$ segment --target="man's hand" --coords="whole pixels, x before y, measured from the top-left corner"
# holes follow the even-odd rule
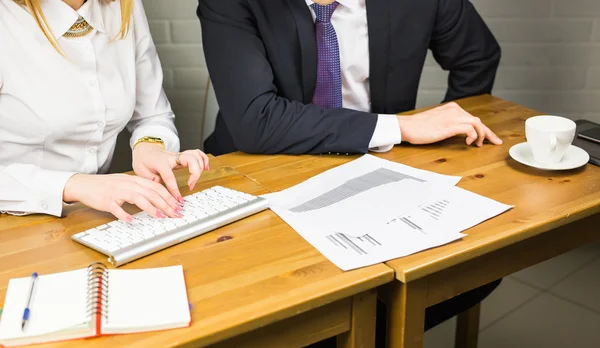
[[[483,124],[479,118],[475,117],[464,110],[457,104],[452,102],[424,112],[410,116],[398,116],[398,121],[400,125],[402,140],[415,145],[435,143],[458,135],[466,135],[466,142],[469,146],[474,143],[480,148],[483,144],[484,140],[487,139],[494,144],[498,145],[502,144],[502,140]]]

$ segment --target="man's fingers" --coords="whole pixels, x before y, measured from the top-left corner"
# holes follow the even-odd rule
[[[488,136],[486,136],[489,141],[496,145],[501,145],[503,142],[497,135],[490,130],[488,128],[487,135]]]
[[[451,132],[451,136],[464,135],[468,136],[467,137],[466,142],[469,146],[470,145],[478,138],[478,134],[473,125],[466,123],[459,123],[452,125],[449,130]]]
[[[132,216],[123,210],[121,206],[116,203],[113,203],[109,208],[109,212],[120,220],[123,221],[130,222],[133,220]]]
[[[190,153],[183,153],[180,158],[180,162],[186,167],[187,167],[190,173],[190,176],[188,180],[188,186],[191,191],[199,179],[202,172],[203,165],[200,157]]]
[[[489,130],[478,118],[474,118],[472,125],[475,129],[477,133],[478,137],[477,136],[476,144],[479,148],[482,146],[485,139],[486,139],[487,131],[490,131]]]
[[[496,145],[502,145],[502,140],[490,130],[487,126],[482,123],[480,119],[470,114],[461,108],[458,116],[460,122],[472,124],[478,134],[477,142],[477,146],[482,147],[483,143],[486,138]]]

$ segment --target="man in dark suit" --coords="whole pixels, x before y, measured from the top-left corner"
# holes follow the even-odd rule
[[[199,0],[198,15],[201,21],[205,56],[220,108],[215,131],[205,142],[205,152],[218,155],[238,150],[249,153],[275,154],[364,153],[370,151],[387,151],[401,142],[425,144],[464,134],[467,143],[482,146],[485,139],[495,144],[501,144],[501,140],[477,118],[469,114],[453,102],[414,116],[396,116],[400,112],[414,109],[420,77],[427,52],[431,50],[436,60],[449,74],[446,102],[465,97],[491,92],[500,58],[500,47],[469,0]],[[499,281],[429,308],[427,312],[426,328],[431,327],[474,305],[483,299],[498,285]]]
[[[467,142],[481,145],[485,138],[498,145],[501,141],[476,118],[451,104],[415,117],[395,117],[396,113],[414,109],[418,86],[427,50],[431,49],[435,58],[443,68],[450,71],[445,101],[491,92],[500,56],[500,47],[469,1],[465,0],[341,0],[315,0],[322,5],[305,0],[199,0],[198,14],[201,20],[206,60],[221,110],[217,119],[215,132],[206,141],[205,150],[216,155],[239,150],[250,153],[364,153],[373,148],[388,149],[402,141],[417,144],[431,143],[460,134],[467,135]]]

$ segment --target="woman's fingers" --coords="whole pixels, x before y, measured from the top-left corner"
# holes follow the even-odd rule
[[[136,171],[136,175],[140,176],[141,177],[152,181],[157,182],[157,179],[160,183],[160,178],[157,174],[153,173],[150,169],[145,166],[140,166]]]
[[[202,159],[199,154],[192,152],[184,152],[180,157],[180,162],[183,166],[187,167],[190,173],[190,176],[188,180],[188,186],[191,191],[199,179],[204,168],[204,164]]]
[[[180,209],[181,207],[180,203],[174,198],[164,186],[156,182],[145,180],[139,177],[136,183],[143,188],[151,191],[160,197],[154,198],[156,199],[160,198],[160,201],[164,202],[166,205],[176,211]],[[165,210],[162,211],[166,213],[171,216],[172,214]]]
[[[204,166],[205,170],[210,170],[210,162],[208,157],[204,152],[197,150],[198,151],[202,159]]]
[[[172,169],[168,164],[169,163],[165,163],[157,168],[160,175],[168,190],[173,197],[178,200],[179,203],[183,204],[183,199],[179,190],[177,182]]]
[[[131,215],[124,211],[120,205],[115,202],[113,202],[110,206],[108,210],[109,212],[120,220],[122,221],[131,222],[133,219]]]
[[[124,194],[126,202],[135,205],[144,211],[149,215],[156,218],[165,218],[166,216],[146,198],[143,194],[136,191],[129,191]]]
[[[140,194],[157,209],[157,213],[151,216],[159,218],[163,218],[165,213],[169,217],[174,218],[178,218],[183,216],[177,211],[180,209],[179,207],[173,208],[163,197],[153,189],[141,186],[138,186],[137,189]],[[150,182],[150,186],[156,185],[161,186],[155,183]],[[160,211],[164,214],[159,214]],[[174,199],[171,197],[172,201]]]

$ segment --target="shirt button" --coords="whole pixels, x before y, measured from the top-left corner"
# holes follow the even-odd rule
[[[91,81],[89,82],[91,86],[92,86],[96,85],[97,81],[95,79],[91,79],[93,80],[89,80]]]
[[[44,201],[42,201],[40,205],[41,205],[42,209],[47,210],[48,208],[48,204]]]
[[[85,46],[85,50],[87,51],[91,51],[91,46]]]
[[[104,126],[104,123],[102,121],[98,121],[97,123],[97,127],[99,128]]]
[[[96,149],[94,148],[90,148],[88,151],[89,153],[93,155],[94,154],[96,153]]]

